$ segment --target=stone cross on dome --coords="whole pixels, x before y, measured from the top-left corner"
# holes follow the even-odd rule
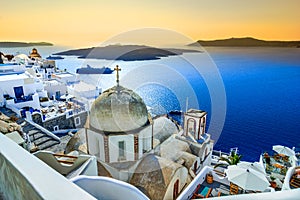
[[[117,70],[116,77],[117,86],[119,86],[119,71],[121,71],[121,67],[120,69],[118,65],[116,65],[116,67],[114,69],[116,72]]]

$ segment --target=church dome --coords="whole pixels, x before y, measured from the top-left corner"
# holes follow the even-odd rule
[[[105,91],[95,100],[91,108],[89,122],[91,127],[95,128],[94,129],[108,133],[109,132],[125,132],[134,130],[143,127],[148,121],[148,112],[145,104],[140,96],[131,90],[118,85]]]
[[[41,57],[36,48],[33,48],[32,51],[29,56],[31,58],[41,58]]]

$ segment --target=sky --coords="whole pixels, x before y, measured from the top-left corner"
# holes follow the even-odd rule
[[[58,45],[81,46],[89,46],[97,44],[123,32],[143,28],[152,27],[172,30],[184,35],[194,41],[201,39],[207,40],[251,36],[259,39],[272,40],[300,40],[300,14],[299,10],[300,4],[300,0],[163,0],[68,0],[1,0],[0,9],[0,41],[22,41],[26,42],[41,41],[51,42]]]

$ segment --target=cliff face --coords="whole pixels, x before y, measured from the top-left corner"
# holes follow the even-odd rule
[[[131,45],[109,45],[111,46],[99,47],[95,47],[83,49],[68,50],[63,52],[57,53],[55,55],[78,56],[81,58],[91,58],[98,59],[117,60],[130,61],[145,60],[155,60],[164,57],[176,55],[180,55],[187,52],[200,52],[196,50],[182,49],[159,48],[147,46]]]
[[[244,37],[246,38],[234,38],[217,40],[213,40],[207,41],[203,40],[199,40],[196,42],[189,45],[191,46],[195,46],[201,44],[199,45],[206,46],[214,46],[241,47],[299,47],[300,45],[300,41],[269,41],[261,40],[249,37]]]
[[[2,55],[3,55],[1,51],[0,54],[0,64],[4,64],[3,63]]]
[[[8,48],[11,47],[23,47],[38,46],[53,46],[53,44],[52,43],[44,42],[32,42],[28,43],[24,42],[0,42],[0,47]]]

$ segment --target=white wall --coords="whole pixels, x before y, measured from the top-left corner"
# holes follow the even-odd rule
[[[76,199],[80,200],[85,199],[95,199],[86,192],[72,183],[42,161],[25,150],[4,135],[0,133],[0,159],[1,163],[0,168],[0,190],[3,194],[5,199],[52,199],[61,200],[66,199],[66,194],[69,199]]]
[[[26,96],[30,94],[36,93],[37,89],[37,86],[40,84],[36,83],[35,83],[33,78],[27,78],[29,79],[25,79],[24,82],[23,89],[25,97]]]
[[[39,97],[37,93],[35,93],[32,97],[33,100],[24,102],[15,103],[14,100],[11,100],[7,101],[7,106],[12,105],[16,108],[20,109],[27,106],[31,107],[35,109],[40,109],[40,104]]]
[[[87,129],[88,141],[89,154],[91,155],[95,155],[96,156],[98,160],[105,161],[105,155],[104,142],[103,135],[100,134],[89,129]]]
[[[124,141],[125,143],[125,153],[126,161],[134,161],[134,137],[131,133],[130,135],[123,135],[109,136],[109,152],[110,162],[118,162],[119,156],[119,141]]]
[[[98,141],[98,139],[96,133],[92,131],[89,129],[87,129],[87,136],[88,150],[90,155],[97,155],[99,152],[98,145],[97,147]]]
[[[143,154],[143,150],[149,151],[150,150],[151,150],[152,139],[151,132],[149,132],[143,131],[145,132],[140,132],[144,134],[139,134],[139,158],[141,158]]]
[[[61,96],[65,94],[67,90],[67,86],[64,84],[48,84],[50,85],[45,85],[44,88],[48,93],[48,96],[51,97],[54,95],[55,96],[57,91],[60,91],[60,94]]]
[[[18,80],[1,81],[0,84],[0,89],[1,87],[0,91],[4,93],[0,94],[3,96],[3,94],[7,94],[11,97],[14,97],[15,99],[14,87],[23,86],[24,84],[24,83],[23,79],[20,79]]]

